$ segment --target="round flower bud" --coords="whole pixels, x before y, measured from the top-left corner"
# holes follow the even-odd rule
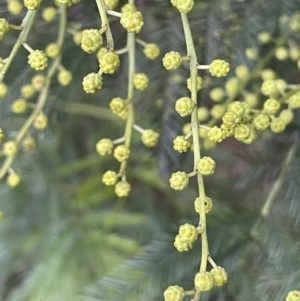
[[[182,128],[182,132],[184,136],[188,134],[191,130],[191,123],[186,123]]]
[[[271,131],[275,133],[280,133],[284,131],[286,127],[286,123],[280,118],[274,118],[271,120],[270,127]]]
[[[178,68],[181,64],[182,62],[182,58],[180,54],[180,53],[173,51],[166,53],[162,60],[163,64],[164,67],[168,70],[174,70]]]
[[[35,89],[33,85],[29,84],[27,84],[21,87],[21,91],[20,91],[22,96],[27,99],[27,98],[31,98],[35,93]]]
[[[256,129],[262,131],[268,128],[270,124],[270,122],[269,118],[266,114],[260,113],[253,118],[252,123],[255,128]]]
[[[243,102],[237,101],[233,101],[228,105],[227,110],[228,112],[232,112],[236,114],[237,117],[243,117],[245,113],[246,109],[245,104]]]
[[[39,50],[33,50],[28,56],[28,63],[30,66],[32,68],[38,71],[40,70],[44,70],[48,65],[48,59],[46,55],[43,51]]]
[[[115,192],[118,197],[124,197],[128,196],[131,189],[131,188],[130,184],[126,181],[121,181],[117,183],[115,187]]]
[[[241,125],[237,125],[234,130],[234,136],[238,141],[242,141],[242,142],[249,138],[251,131],[251,129],[249,125],[243,124],[239,124]]]
[[[232,127],[236,126],[236,125],[240,120],[240,118],[233,112],[229,111],[224,114],[222,118],[223,124],[228,125],[226,126]]]
[[[210,112],[206,107],[199,107],[197,110],[198,120],[199,122],[203,122],[203,121],[207,120],[208,116],[209,118]]]
[[[196,84],[196,88],[198,92],[202,87],[202,83],[203,81],[202,77],[198,76],[197,75]],[[190,76],[187,80],[187,88],[191,91],[192,89],[191,78]]]
[[[6,84],[2,83],[0,83],[0,96],[1,98],[6,96],[7,92],[8,92],[8,88]]]
[[[113,153],[112,152],[113,146],[113,144],[112,140],[104,138],[104,139],[99,140],[96,145],[96,149],[99,154],[100,155],[102,156]]]
[[[263,31],[259,33],[257,37],[257,38],[259,42],[259,43],[264,44],[266,44],[270,42],[272,37],[270,33],[265,31]]]
[[[187,187],[188,183],[189,183],[189,179],[188,175],[184,172],[179,171],[177,172],[172,174],[170,180],[169,178],[169,182],[171,187],[172,188],[176,190],[182,190]]]
[[[211,109],[211,116],[214,118],[218,119],[222,118],[222,117],[224,114],[226,109],[224,105],[218,104],[216,105],[214,105]]]
[[[250,134],[249,136],[246,140],[242,141],[243,143],[247,144],[251,144],[256,138],[256,133],[255,128],[254,130],[251,126],[250,130]]]
[[[21,13],[23,6],[18,0],[10,0],[7,4],[7,8],[8,12],[12,14],[13,15],[19,15]]]
[[[188,251],[193,248],[193,243],[186,243],[182,241],[181,240],[179,235],[176,235],[174,243],[174,247],[180,252]]]
[[[23,99],[19,99],[15,100],[12,104],[11,108],[14,113],[19,114],[24,113],[27,107],[27,102]]]
[[[175,110],[178,112],[181,117],[185,117],[191,115],[191,114],[193,110],[195,105],[191,98],[187,97],[180,97],[176,102],[175,106]]]
[[[222,124],[220,125],[222,126],[220,126],[222,130],[223,138],[224,139],[230,137],[234,135],[234,127],[228,125]]]
[[[42,130],[45,129],[48,123],[48,119],[46,115],[42,112],[40,112],[36,117],[33,124],[34,128],[38,130]]]
[[[249,71],[248,67],[245,65],[240,65],[236,67],[235,72],[236,76],[239,80],[243,81],[247,79],[248,79]]]
[[[216,126],[214,126],[208,130],[207,135],[207,136],[211,141],[216,142],[221,142],[223,139],[223,133],[222,129]]]
[[[141,139],[144,145],[146,145],[148,147],[155,147],[157,145],[159,138],[159,133],[156,132],[150,129],[146,129],[142,134]]]
[[[210,272],[210,273],[213,277],[214,283],[214,285],[219,287],[224,285],[228,280],[228,276],[224,268],[218,266],[218,267],[213,268]]]
[[[263,95],[268,96],[276,95],[278,92],[275,80],[270,79],[263,82],[261,87],[261,91]]]
[[[60,85],[65,86],[69,85],[71,83],[72,79],[72,73],[70,71],[63,69],[64,70],[60,70],[57,75],[57,79]]]
[[[211,64],[209,66],[209,70],[212,76],[221,77],[223,77],[227,75],[230,69],[229,65],[226,61],[218,59],[214,60],[213,60]]]
[[[19,184],[21,180],[20,176],[14,173],[10,173],[12,174],[9,174],[6,181],[8,186],[12,187],[16,187],[18,184],[19,186]]]
[[[278,60],[283,61],[288,59],[289,57],[289,53],[287,48],[282,46],[275,49],[275,56]]]
[[[100,61],[100,58],[104,55],[108,53],[108,49],[106,47],[102,47],[98,50],[97,55],[98,61]]]
[[[2,211],[0,211],[0,223],[2,221],[4,216]]]
[[[245,104],[250,108],[255,108],[257,106],[258,102],[258,98],[256,94],[252,93],[247,93],[244,98]]]
[[[124,107],[124,109],[117,113],[116,113],[121,119],[126,120],[128,117],[129,112],[127,107]]]
[[[271,115],[276,114],[280,107],[280,102],[274,99],[270,98],[268,99],[264,102],[264,106],[263,108],[265,113],[269,114]]]
[[[120,97],[116,97],[112,99],[109,105],[111,110],[114,114],[117,114],[123,111],[121,110],[124,110],[125,106],[125,100]]]
[[[3,144],[3,152],[5,156],[11,157],[17,154],[18,150],[18,148],[17,144],[13,141],[8,141]]]
[[[185,224],[180,226],[179,229],[179,236],[181,241],[185,243],[193,243],[197,238],[199,233],[198,232],[197,228],[193,225],[186,223]]]
[[[127,160],[129,158],[130,152],[129,148],[125,145],[119,145],[115,148],[114,152],[114,156],[119,162],[123,162]]]
[[[107,53],[101,56],[99,62],[99,66],[103,72],[103,73],[108,74],[112,74],[116,72],[119,68],[120,64],[120,60],[118,55],[113,52],[107,52]]]
[[[156,59],[159,55],[160,53],[160,49],[157,44],[153,43],[148,43],[144,48],[143,52],[146,57],[152,60]]]
[[[81,46],[82,50],[88,53],[96,52],[101,46],[103,42],[103,39],[101,34],[98,29],[86,29],[82,31],[81,40]]]
[[[240,86],[240,81],[235,77],[231,77],[225,84],[225,88],[227,95],[233,98],[234,97],[238,94]]]
[[[73,35],[73,41],[75,45],[81,45],[82,36],[82,32],[74,32]]]
[[[60,46],[56,43],[52,43],[48,44],[45,50],[46,55],[51,58],[55,58],[59,56],[60,52]]]
[[[44,75],[40,74],[33,76],[31,82],[36,91],[40,91],[45,85],[46,81],[46,77]]]
[[[31,136],[27,136],[27,138],[26,136],[22,142],[22,146],[25,151],[33,151],[36,147],[35,139]]]
[[[8,32],[10,27],[9,28],[9,23],[6,19],[2,18],[0,18],[0,35],[1,37],[5,36]]]
[[[249,47],[251,48],[247,48],[245,51],[245,53],[248,59],[253,60],[259,59],[257,58],[259,57],[258,50],[254,48]]]
[[[169,286],[164,292],[164,297],[165,301],[182,301],[184,299],[185,295],[184,289],[183,288],[176,285],[174,286]]]
[[[144,73],[139,73],[135,74],[133,79],[133,83],[136,89],[143,91],[148,86],[149,80],[148,76]]]
[[[290,60],[297,61],[300,59],[300,52],[298,48],[299,47],[294,47],[292,46],[289,50],[289,57],[292,59]]]
[[[106,172],[105,172],[102,178],[102,181],[105,185],[110,186],[115,185],[117,182],[118,177],[116,172],[109,170]]]
[[[55,7],[53,7],[49,6],[51,7],[45,7],[47,8],[43,9],[42,14],[42,18],[47,22],[53,21],[55,18],[57,14],[57,11]]]
[[[112,10],[116,8],[118,6],[119,2],[119,0],[105,0],[105,4],[107,8]]]
[[[277,76],[274,70],[270,69],[264,69],[263,71],[262,69],[260,76],[261,74],[261,78],[264,80],[262,81],[272,80],[276,79]]]
[[[290,291],[286,297],[285,301],[300,301],[300,291],[298,290],[292,290],[294,291]]]
[[[139,33],[141,30],[144,24],[143,19],[143,17],[140,11],[125,11],[127,12],[122,12],[122,14],[120,20],[121,25],[129,32],[134,33]]]
[[[300,93],[298,92],[289,97],[287,101],[290,108],[295,109],[296,109],[300,108]]]
[[[190,142],[187,140],[186,140],[184,136],[177,136],[174,140],[173,142],[174,146],[173,145],[174,150],[175,150],[181,153],[186,152],[187,152],[190,146]]]
[[[285,80],[281,79],[276,79],[275,82],[276,86],[278,91],[283,94],[287,88],[287,84]]]
[[[124,5],[123,5],[121,9],[122,14],[126,12],[136,12],[137,10],[136,6],[134,4],[130,4],[128,3]]]
[[[178,10],[181,13],[187,13],[191,11],[194,5],[194,1],[192,0],[176,0],[175,5],[174,5]]]
[[[42,2],[42,0],[24,0],[24,6],[29,10],[37,10],[40,6]]]
[[[215,87],[217,88],[213,88],[210,92],[209,95],[212,101],[217,102],[221,102],[225,95],[225,93],[224,89],[220,87]]]
[[[195,277],[194,282],[195,287],[201,291],[208,291],[212,289],[214,285],[214,279],[210,272],[200,272],[198,273],[197,273]]]
[[[83,78],[83,83],[82,81],[83,88],[86,93],[94,93],[98,90],[102,88],[102,78],[100,74],[96,73],[89,73],[88,75]]]
[[[279,117],[286,125],[292,122],[294,118],[294,114],[292,110],[288,109],[285,109],[280,112]]]
[[[214,172],[216,165],[215,161],[210,157],[204,156],[206,157],[201,158],[198,163],[197,167],[199,172],[203,175],[212,175]]]
[[[205,203],[204,201],[205,207],[205,212],[206,214],[210,212],[212,210],[213,206],[213,204],[212,199],[206,196],[205,197]],[[201,206],[201,201],[199,197],[194,201],[194,203],[195,211],[200,214],[201,208],[200,210]]]

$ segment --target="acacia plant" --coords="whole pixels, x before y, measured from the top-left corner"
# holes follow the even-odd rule
[[[93,1],[67,0],[8,0],[0,20],[1,55],[0,64],[0,94],[3,110],[21,116],[12,129],[4,116],[0,125],[1,155],[0,178],[11,188],[18,189],[26,179],[26,167],[22,172],[23,160],[28,152],[38,151],[51,128],[55,126],[54,111],[64,114],[82,114],[108,121],[108,129],[93,129],[93,153],[97,154],[95,161],[100,160],[101,171],[95,171],[102,184],[95,182],[74,193],[79,195],[100,185],[101,189],[91,199],[107,192],[112,199],[130,199],[130,194],[134,194],[136,178],[143,178],[168,198],[175,196],[170,189],[181,191],[181,196],[198,217],[186,222],[187,217],[181,216],[184,221],[171,241],[167,239],[166,254],[174,252],[192,254],[183,258],[196,258],[196,264],[188,266],[188,277],[179,276],[180,283],[161,282],[158,292],[165,301],[202,300],[226,300],[239,300],[238,297],[254,298],[245,288],[242,294],[236,289],[238,274],[221,256],[225,251],[214,246],[219,241],[211,236],[221,235],[222,221],[210,232],[210,218],[214,224],[217,215],[232,216],[209,193],[216,195],[211,183],[219,181],[225,169],[223,150],[229,147],[232,152],[259,150],[258,146],[269,147],[270,137],[289,135],[286,144],[287,150],[280,159],[282,164],[257,215],[249,222],[244,222],[245,231],[239,236],[238,245],[245,243],[244,237],[264,245],[260,232],[268,223],[274,201],[280,192],[298,150],[298,135],[295,127],[300,101],[299,71],[300,65],[299,35],[300,29],[300,14],[285,6],[286,12],[279,15],[276,31],[259,29],[255,37],[255,45],[242,45],[237,56],[229,55],[233,43],[229,38],[247,26],[241,22],[223,34],[221,51],[204,56],[205,48],[217,33],[207,31],[206,41],[197,26],[202,22],[199,13],[202,9],[208,14],[209,2],[188,0],[154,1],[147,7],[146,1],[97,0]],[[157,18],[159,31],[166,19],[174,25],[178,41],[161,45],[150,31],[152,10],[164,8],[164,21]],[[300,301],[300,287],[275,283],[266,289],[260,300],[270,300],[284,295],[286,301]],[[150,158],[157,154],[161,159],[161,176],[157,182],[148,179],[143,170],[147,170],[149,157],[143,160],[138,158],[140,152],[147,153],[146,147],[150,148]],[[162,112],[160,116],[155,112],[151,118],[142,102],[162,87],[169,90],[170,106],[163,107],[160,99],[148,106]],[[84,277],[84,285],[95,285],[90,294],[97,300],[111,300],[115,298],[114,290],[108,288],[106,295],[97,297],[97,287],[102,285],[102,274],[91,270],[94,277]],[[138,253],[139,246],[129,239],[123,245],[120,237],[107,245],[113,250],[130,245],[130,255],[141,261],[146,252]],[[111,255],[111,272],[120,267],[129,274],[135,260],[124,265],[124,258]],[[84,16],[82,21],[76,14],[76,7],[83,9],[97,8],[97,17],[91,22]],[[114,223],[135,225],[141,223],[140,216],[124,216],[120,213]],[[246,5],[244,1],[222,1],[216,6],[230,13],[234,5]],[[145,291],[146,284],[139,277],[147,279],[147,266],[145,270],[122,281],[142,282],[141,286]],[[159,127],[156,118],[163,120],[169,113],[177,122]],[[153,300],[158,297],[154,293],[146,298],[140,293],[129,293],[131,299]],[[43,291],[33,294],[27,293],[28,300],[44,300]],[[107,224],[110,214],[104,206],[98,208]],[[87,222],[84,218],[82,229],[93,221],[98,224],[96,216],[88,215]],[[85,104],[86,99],[100,99],[100,107]],[[239,256],[239,266],[248,265],[246,252]],[[287,74],[276,73],[283,65],[292,70]],[[81,101],[73,104],[66,99],[79,95]],[[8,301],[23,295],[4,293]],[[93,236],[114,237],[109,233],[93,232]],[[175,158],[167,167],[166,153]],[[176,165],[185,152],[186,164]],[[82,69],[76,67],[77,61],[87,61]],[[156,89],[150,74],[157,72]],[[255,263],[251,272],[255,274],[261,267]],[[237,242],[227,246],[233,254]],[[183,205],[178,202],[179,214],[190,209],[180,210]],[[34,39],[40,32],[48,37]],[[144,145],[136,147],[138,137]],[[176,269],[177,260],[169,265]],[[291,256],[297,255],[298,244]],[[18,70],[25,70],[19,79]],[[232,170],[239,167],[232,161]],[[87,216],[83,209],[78,215]],[[110,161],[111,154],[118,163]],[[5,209],[0,218],[5,220]],[[233,13],[231,21],[239,16]],[[159,40],[172,39],[172,35]],[[170,138],[174,147],[166,142]],[[294,1],[291,6],[299,8]],[[80,208],[89,208],[77,203]],[[150,71],[159,68],[160,72]],[[54,294],[49,300],[55,300]]]

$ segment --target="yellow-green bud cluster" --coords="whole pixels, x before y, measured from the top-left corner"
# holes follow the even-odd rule
[[[24,0],[24,6],[29,10],[37,10],[40,6],[42,2],[42,0]]]
[[[113,147],[113,141],[109,139],[104,138],[104,139],[99,140],[96,145],[96,149],[99,154],[100,155],[102,156],[107,155],[112,153]]]
[[[206,214],[210,212],[212,210],[213,206],[213,204],[212,199],[206,196],[205,195],[205,199],[204,203],[205,207],[205,212]],[[194,207],[196,212],[200,214],[201,210],[201,200],[198,196],[194,202]]]
[[[177,8],[180,13],[187,13],[191,11],[194,5],[194,1],[192,0],[176,0],[171,3]]]
[[[119,145],[115,148],[114,152],[114,156],[119,162],[123,162],[127,160],[129,158],[130,152],[129,148],[125,145]]]
[[[185,224],[180,226],[179,230],[179,234],[175,237],[174,247],[180,252],[187,251],[192,248],[193,244],[196,240],[198,236],[199,233],[196,227],[190,224],[186,223]]]
[[[175,110],[178,112],[181,117],[185,117],[191,115],[191,114],[193,110],[195,105],[191,98],[187,97],[180,97],[176,102],[175,106]]]
[[[173,51],[166,53],[164,57],[163,58],[162,63],[163,61],[163,66],[168,70],[174,70],[178,68],[181,64],[182,62],[182,58],[180,54],[180,53]]]
[[[189,178],[188,176],[185,172],[179,171],[172,174],[170,179],[169,180],[170,186],[175,190],[182,190],[187,187],[187,186],[189,182]]]
[[[120,64],[120,60],[118,55],[113,52],[107,52],[107,53],[101,56],[99,60],[99,66],[103,72],[103,73],[108,74],[112,74],[116,72],[119,68]]]
[[[8,33],[9,29],[9,24],[7,20],[3,18],[0,18],[0,39],[1,41],[3,37]]]
[[[102,181],[105,185],[110,186],[115,185],[117,182],[118,176],[116,172],[109,170],[105,173],[104,174],[102,178]]]
[[[159,133],[156,132],[150,129],[145,129],[141,136],[141,139],[144,145],[148,147],[155,147],[157,144],[159,140]]]
[[[24,113],[27,107],[27,102],[23,99],[18,99],[16,100],[12,103],[11,108],[14,113],[19,114]]]
[[[164,300],[167,301],[181,301],[184,299],[185,295],[184,289],[183,288],[176,285],[174,286],[169,286],[164,292]]]
[[[130,184],[126,181],[121,181],[117,183],[115,187],[115,191],[116,195],[120,197],[124,197],[128,196],[131,189],[131,188]]]
[[[214,60],[213,60],[211,64],[209,66],[209,70],[212,76],[221,77],[223,77],[227,75],[230,70],[229,63],[226,62],[226,61],[218,59]]]
[[[201,158],[198,163],[197,166],[198,171],[203,175],[212,175],[214,172],[216,166],[216,162],[210,157],[204,156],[206,157]]]
[[[300,301],[300,290],[292,290],[294,291],[290,291],[287,295],[285,301]]]
[[[28,56],[28,63],[30,66],[32,68],[39,71],[40,70],[44,70],[48,65],[48,59],[46,55],[43,51],[39,50],[33,50]]]
[[[177,151],[181,153],[186,152],[187,152],[191,144],[190,143],[188,140],[186,140],[184,136],[178,136],[174,139],[173,144],[174,144],[173,148]]]
[[[92,72],[94,73],[89,73],[88,75],[83,78],[83,83],[82,81],[83,88],[86,93],[94,93],[98,90],[102,88],[102,78],[100,74],[96,73]]]
[[[202,83],[203,81],[202,77],[198,76],[197,75],[196,84],[196,88],[198,92],[202,87]],[[187,80],[187,88],[191,91],[192,89],[191,78],[190,76]]]
[[[148,76],[144,73],[139,73],[135,74],[133,79],[133,83],[136,89],[143,91],[148,86],[149,80]]]
[[[153,43],[148,43],[144,48],[143,52],[146,57],[152,60],[156,59],[159,55],[160,54],[160,50],[157,44]]]
[[[98,51],[101,46],[103,42],[103,39],[101,34],[98,29],[85,29],[87,30],[83,30],[81,37],[81,47],[85,52],[90,53]]]
[[[144,24],[143,19],[143,17],[140,11],[134,11],[128,10],[130,11],[122,12],[122,14],[120,20],[121,25],[129,32],[134,33],[139,33],[141,30]]]

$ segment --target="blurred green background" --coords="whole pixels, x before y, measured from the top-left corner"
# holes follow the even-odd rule
[[[182,192],[172,191],[168,183],[169,174],[178,170],[190,171],[194,157],[191,152],[183,155],[173,151],[173,140],[189,120],[181,118],[174,110],[175,100],[187,94],[185,83],[188,74],[187,65],[171,72],[164,70],[161,63],[162,55],[171,50],[186,53],[180,15],[167,0],[137,0],[136,5],[144,13],[145,25],[139,37],[145,41],[157,43],[161,50],[160,58],[154,61],[145,59],[141,47],[137,45],[136,68],[138,72],[144,72],[150,77],[150,85],[144,92],[136,92],[136,124],[159,131],[161,135],[159,145],[154,149],[148,149],[140,141],[139,134],[134,133],[132,151],[128,169],[128,180],[132,186],[132,192],[127,199],[118,199],[111,187],[104,186],[100,178],[107,169],[118,170],[119,164],[111,157],[100,157],[95,150],[95,144],[99,139],[107,137],[115,139],[123,135],[124,123],[109,112],[108,104],[112,97],[126,95],[127,83],[127,64],[126,55],[122,57],[120,71],[114,76],[104,76],[104,88],[93,96],[83,93],[81,83],[83,76],[98,69],[96,57],[85,53],[73,42],[71,34],[66,36],[62,64],[73,73],[74,79],[69,87],[61,87],[54,79],[45,111],[49,119],[49,126],[43,131],[30,130],[38,148],[32,152],[20,152],[12,167],[22,176],[22,182],[17,188],[10,188],[4,182],[0,184],[0,209],[5,216],[0,225],[0,299],[7,301],[88,301],[131,300],[149,301],[163,300],[163,291],[170,285],[179,285],[188,290],[193,288],[193,278],[199,267],[201,251],[200,240],[190,252],[180,253],[172,245],[180,224],[187,222],[196,224],[199,220],[192,205],[198,193],[194,181]],[[214,209],[208,216],[208,232],[211,255],[219,266],[224,266],[229,275],[229,284],[204,294],[201,300],[228,301],[279,301],[284,299],[288,291],[300,288],[300,171],[300,154],[297,143],[300,118],[296,111],[294,122],[281,134],[265,133],[250,146],[229,139],[212,149],[204,149],[202,154],[211,156],[218,162],[215,175],[205,178],[206,193],[213,199]],[[200,103],[210,109],[214,104],[208,95],[211,88],[224,85],[227,79],[234,76],[234,67],[243,64],[252,70],[257,64],[245,56],[245,48],[256,48],[261,58],[269,54],[278,40],[284,38],[286,47],[299,47],[299,32],[290,32],[287,20],[300,8],[300,2],[295,0],[218,0],[202,1],[198,0],[189,16],[200,63],[205,64],[216,58],[229,60],[233,70],[226,79],[213,79],[205,72],[204,87],[199,93]],[[20,87],[28,82],[35,73],[27,67],[26,51],[22,49],[4,80],[10,87],[8,95],[0,101],[0,127],[4,130],[7,140],[13,139],[28,115],[14,115],[9,106],[19,95]],[[83,29],[101,26],[96,6],[93,0],[84,0],[68,9],[69,26],[80,23]],[[293,145],[297,149],[284,177],[282,187],[275,197],[269,218],[262,220],[259,212],[280,173],[282,163]],[[46,24],[39,15],[28,42],[41,50],[56,38],[57,22]],[[290,59],[279,61],[271,57],[264,68],[270,68],[289,83],[298,84],[300,77],[296,62]],[[126,36],[117,19],[112,16],[111,23],[117,50],[125,46]],[[246,91],[255,92],[262,101],[259,90],[262,80],[258,77],[252,79],[236,100],[243,100]],[[15,40],[16,34],[10,34],[0,45],[0,56],[6,58]],[[17,17],[7,14],[6,4],[3,0],[0,5],[0,14],[14,24],[19,24],[26,11]],[[258,44],[257,36],[260,31],[268,31],[274,39],[267,45]],[[52,5],[52,1],[45,1],[42,6]]]

